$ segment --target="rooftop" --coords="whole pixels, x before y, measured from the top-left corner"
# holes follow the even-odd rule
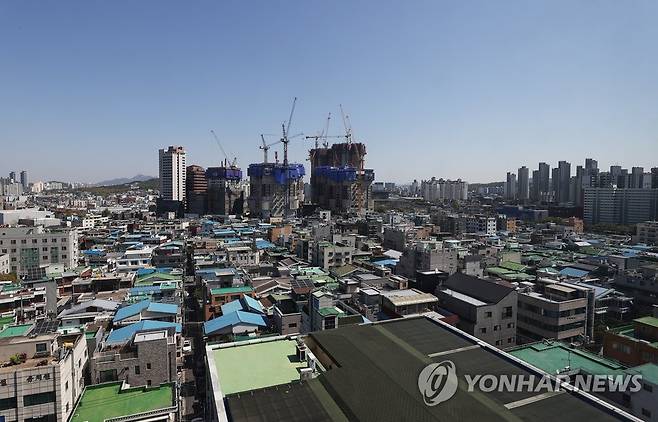
[[[71,418],[71,422],[102,422],[111,418],[126,416],[168,408],[175,404],[174,387],[168,384],[153,388],[134,388],[121,391],[121,383],[110,383],[91,386],[86,388]]]
[[[0,331],[0,338],[15,337],[24,335],[32,328],[33,324],[22,324],[24,325],[7,326],[4,330]]]
[[[281,338],[252,344],[244,343],[235,343],[235,346],[227,347],[208,346],[208,355],[214,363],[221,390],[224,395],[288,383],[300,379],[299,369],[306,367],[306,362],[299,362],[296,358],[296,340]]]
[[[248,286],[238,286],[240,287],[235,287],[217,288],[211,289],[211,294],[214,295],[237,294],[238,293],[249,293],[253,292],[253,288],[252,288]]]
[[[594,375],[608,375],[621,374],[626,367],[616,362],[589,352],[569,347],[569,345],[559,342],[544,342],[525,345],[508,351],[512,355],[546,372],[555,375],[557,371],[561,371],[568,367],[572,370],[581,370],[586,373]]]
[[[658,328],[658,318],[657,318],[650,316],[646,316],[644,317],[638,318],[632,321],[634,321],[634,322]]]

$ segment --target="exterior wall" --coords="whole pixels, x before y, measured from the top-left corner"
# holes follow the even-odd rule
[[[517,301],[517,293],[514,291],[497,303],[480,306],[476,306],[456,298],[448,293],[438,290],[437,295],[440,300],[440,306],[459,316],[458,328],[492,345],[502,348],[510,347],[516,345]]]
[[[10,259],[10,255],[8,254],[0,254],[0,274],[9,274],[11,271]]]
[[[8,254],[10,259],[10,268],[12,272],[26,273],[31,268],[38,268],[40,265],[58,263],[64,264],[66,268],[73,268],[77,266],[78,248],[78,232],[74,229],[68,229],[48,231],[40,226],[35,227],[22,227],[0,228],[0,255]]]
[[[551,301],[544,298],[521,293],[518,297],[518,314],[517,323],[520,336],[527,337],[537,340],[544,338],[549,338],[561,340],[567,340],[586,333],[587,307],[588,303],[587,298],[582,298],[557,302]],[[563,312],[570,314],[565,316],[558,316]]]
[[[161,339],[145,341],[136,343],[136,347],[133,352],[121,353],[115,351],[96,353],[90,362],[90,368],[92,384],[96,384],[104,382],[100,376],[102,371],[116,370],[117,380],[127,382],[132,386],[146,386],[149,379],[154,386],[164,383],[175,382],[177,377],[176,363],[177,347],[175,337],[166,337]]]
[[[646,363],[658,363],[658,348],[654,347],[650,343],[626,336],[617,334],[613,332],[606,332],[603,341],[603,356],[616,360],[628,366],[637,366]]]
[[[638,223],[637,228],[637,242],[642,243],[653,245],[658,244],[658,221],[648,221],[646,222]]]
[[[277,330],[280,334],[285,335],[294,334],[302,332],[302,317],[301,313],[283,314],[275,307],[274,314],[274,320],[275,326]]]
[[[84,388],[84,369],[87,363],[87,350],[84,336],[79,335],[72,337],[73,347],[65,351],[63,358],[58,361],[48,358],[49,364],[38,366],[34,364],[27,367],[20,366],[0,368],[0,399],[16,398],[15,408],[0,410],[0,415],[7,422],[18,421],[22,422],[27,419],[48,416],[59,422],[67,421]],[[26,401],[40,393],[42,402],[38,404],[31,404]],[[39,358],[30,360],[34,363]],[[23,343],[24,347],[29,346]]]

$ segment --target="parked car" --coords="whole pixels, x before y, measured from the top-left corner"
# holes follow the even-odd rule
[[[190,340],[184,340],[182,349],[183,353],[191,353],[192,351],[192,345]]]

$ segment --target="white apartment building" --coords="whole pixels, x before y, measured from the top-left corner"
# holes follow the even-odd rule
[[[55,333],[33,334],[34,327],[30,327],[24,333],[0,339],[0,362],[4,363],[0,369],[0,419],[7,422],[40,421],[64,422],[68,420],[84,388],[84,372],[88,359],[88,354],[84,334],[62,335]]]
[[[153,248],[145,247],[140,249],[132,249],[125,251],[123,255],[116,260],[117,271],[122,272],[128,272],[151,266],[153,254]]]
[[[160,189],[160,195],[161,199],[169,201],[185,201],[186,177],[186,152],[182,146],[169,146],[168,149],[159,149],[159,167]]]
[[[495,217],[480,216],[476,215],[477,216],[468,216],[465,221],[465,229],[467,233],[483,233],[489,235],[495,235],[497,226]]]
[[[317,243],[313,249],[312,259],[313,264],[327,270],[334,267],[338,267],[352,263],[352,255],[354,251],[354,247],[341,242],[334,243],[323,241]]]
[[[46,229],[42,226],[35,227],[12,227],[0,228],[0,255],[8,254],[10,258],[10,270],[21,275],[29,273],[27,272],[43,265],[56,264],[63,264],[68,269],[77,267],[78,249],[78,232],[74,229]]]
[[[439,201],[462,200],[466,200],[468,195],[468,183],[459,179],[454,181],[450,180],[438,179],[434,178],[421,182],[421,193],[424,199],[428,201]]]
[[[81,227],[84,229],[89,229],[94,228],[106,226],[109,221],[109,217],[100,215],[88,214],[81,221]]]

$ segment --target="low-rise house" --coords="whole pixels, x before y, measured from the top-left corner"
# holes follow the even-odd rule
[[[483,279],[455,272],[436,292],[441,307],[459,316],[458,328],[490,344],[503,348],[514,346],[516,342],[517,294],[514,286],[506,282]]]
[[[114,326],[121,326],[144,320],[152,320],[175,323],[181,321],[180,308],[174,304],[152,302],[149,300],[139,302],[118,309],[114,315],[113,322]]]
[[[381,310],[394,317],[399,317],[408,315],[412,315],[434,310],[438,304],[439,301],[437,297],[429,293],[424,293],[416,289],[404,289],[400,290],[395,290],[381,293]]]
[[[181,325],[175,323],[145,320],[110,331],[106,338],[99,344],[97,349],[90,358],[90,370],[91,380],[93,384],[103,383],[115,381],[124,381],[132,386],[145,386],[149,387],[176,381],[177,377],[178,358],[180,354],[180,342]]]
[[[102,320],[111,320],[120,304],[115,301],[96,299],[82,302],[60,312],[57,317],[60,322],[62,327],[74,327]]]
[[[594,313],[594,290],[567,283],[536,284],[532,289],[518,292],[517,341],[522,343],[546,339],[555,339],[568,342],[573,340],[584,341],[591,341],[593,337]]]

